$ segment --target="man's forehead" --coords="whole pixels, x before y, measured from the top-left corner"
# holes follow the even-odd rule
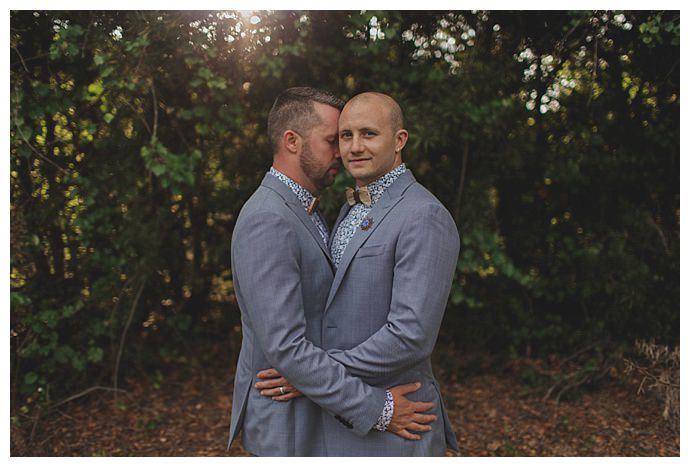
[[[387,113],[383,107],[373,102],[369,103],[363,103],[357,102],[350,106],[346,106],[340,116],[339,120],[341,125],[346,124],[353,124],[359,126],[379,126],[385,123]]]
[[[366,95],[361,95],[357,96],[347,103],[344,108],[344,111],[349,111],[356,110],[365,111],[373,109],[379,109],[383,110],[388,108],[390,104],[387,100],[382,97],[375,94],[368,94]]]

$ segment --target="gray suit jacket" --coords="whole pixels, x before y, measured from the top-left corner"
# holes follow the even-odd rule
[[[329,355],[344,365],[352,375],[359,376],[372,385],[387,387],[417,381],[422,382],[422,389],[409,395],[413,400],[431,401],[436,404],[432,412],[439,417],[432,425],[432,432],[423,434],[421,441],[407,441],[391,433],[370,432],[365,437],[357,436],[328,414],[323,416],[326,450],[330,456],[415,456],[444,455],[446,447],[458,450],[457,443],[439,391],[439,386],[432,373],[430,358],[446,306],[459,252],[459,236],[454,221],[442,204],[407,171],[386,190],[369,214],[373,224],[366,230],[358,229],[346,248],[331,286],[324,312],[320,345],[329,350]],[[334,231],[350,209],[346,203],[341,210]]]
[[[344,367],[322,350],[323,313],[334,276],[334,270],[329,253],[316,228],[303,207],[288,187],[268,173],[257,190],[244,205],[237,220],[232,237],[232,268],[235,293],[241,312],[243,338],[235,376],[229,446],[242,428],[244,446],[250,453],[261,456],[311,456],[328,454],[321,407],[329,413],[328,418],[346,421],[349,430],[338,423],[337,431],[355,436],[366,436],[382,412],[385,399],[385,387],[373,387],[350,375]],[[254,387],[257,372],[273,366],[307,397],[301,397],[288,402],[277,402],[262,396]]]

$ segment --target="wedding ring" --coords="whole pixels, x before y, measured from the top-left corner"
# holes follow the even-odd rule
[[[279,387],[279,388],[281,395],[284,395],[285,393],[284,387],[282,386]]]

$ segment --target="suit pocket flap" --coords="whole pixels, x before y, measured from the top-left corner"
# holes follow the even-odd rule
[[[386,245],[381,244],[379,245],[365,246],[361,247],[355,256],[358,258],[375,256],[379,255],[383,253]]]

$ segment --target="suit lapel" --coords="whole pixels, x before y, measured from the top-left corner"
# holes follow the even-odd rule
[[[274,191],[282,197],[288,207],[297,217],[311,234],[313,238],[324,253],[332,266],[332,261],[330,253],[321,236],[316,226],[307,213],[304,207],[297,198],[290,188],[274,176],[270,174],[266,174],[261,184],[262,185]]]
[[[349,266],[357,252],[369,237],[383,222],[388,213],[392,210],[395,205],[402,200],[405,190],[416,181],[409,170],[404,173],[386,190],[367,216],[374,221],[372,226],[366,230],[359,227],[346,247],[336,272],[326,305],[326,312],[333,299],[345,275]],[[343,211],[347,212],[349,210],[343,208],[338,222],[334,228],[332,238],[335,234],[337,226],[344,218]]]

